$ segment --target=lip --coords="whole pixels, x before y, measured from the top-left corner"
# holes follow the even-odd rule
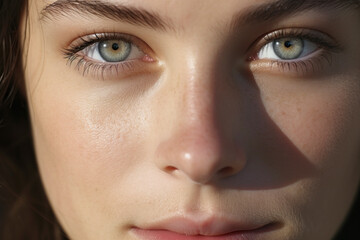
[[[145,240],[208,240],[254,240],[259,239],[260,236],[274,228],[277,223],[271,222],[244,221],[240,222],[231,220],[223,217],[206,217],[202,216],[184,217],[180,216],[166,219],[149,225],[145,227],[135,227],[130,230],[140,239]]]

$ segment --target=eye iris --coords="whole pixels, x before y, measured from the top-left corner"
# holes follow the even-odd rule
[[[99,42],[98,49],[101,56],[105,61],[110,62],[120,62],[125,60],[130,55],[131,49],[131,44],[123,40],[109,40],[105,41]]]
[[[274,41],[273,46],[274,51],[277,56],[282,59],[289,60],[298,58],[302,53],[304,49],[304,43],[302,39],[300,38],[282,38]]]

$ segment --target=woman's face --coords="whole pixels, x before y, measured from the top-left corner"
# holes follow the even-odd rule
[[[294,239],[330,239],[339,228],[349,210],[357,190],[360,176],[360,13],[349,1],[324,1],[320,4],[310,0],[302,1],[287,0],[169,1],[156,0],[56,1],[29,0],[29,19],[23,22],[27,40],[24,51],[26,86],[38,164],[48,197],[63,228],[72,240],[119,239],[157,240],[174,239],[265,240]]]

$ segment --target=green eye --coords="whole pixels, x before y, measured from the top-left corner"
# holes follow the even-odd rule
[[[281,38],[273,41],[273,48],[275,53],[280,59],[289,60],[295,59],[297,58],[303,53],[304,49],[304,41],[300,38]]]
[[[309,55],[319,49],[319,47],[317,44],[310,40],[305,39],[301,37],[282,37],[271,41],[266,44],[259,50],[258,55],[258,59],[270,59],[288,61],[300,59]]]
[[[98,50],[101,57],[107,62],[120,62],[126,60],[129,56],[131,52],[131,43],[127,42],[123,40],[106,40],[108,41],[103,41],[98,43]]]

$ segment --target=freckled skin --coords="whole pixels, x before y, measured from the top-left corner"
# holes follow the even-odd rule
[[[232,16],[240,10],[255,5],[254,1],[225,1],[220,5],[215,1],[131,1],[131,5],[145,8],[171,19],[178,30],[175,34],[159,32],[100,19],[94,20],[76,17],[72,20],[64,19],[56,26],[39,22],[39,11],[45,6],[42,0],[30,0],[28,56],[24,57],[27,92],[38,164],[46,191],[55,212],[65,230],[73,240],[90,239],[137,239],[129,229],[135,226],[145,226],[151,222],[177,214],[225,214],[237,219],[248,219],[259,221],[275,221],[282,226],[264,235],[261,239],[326,240],[331,238],[344,220],[358,188],[360,175],[360,72],[359,68],[360,58],[358,15],[349,14],[340,19],[331,30],[319,21],[313,21],[320,16],[314,12],[292,18],[278,26],[292,27],[294,23],[310,28],[314,22],[318,22],[320,30],[331,32],[345,47],[340,53],[334,53],[331,66],[324,60],[321,73],[311,76],[295,76],[279,70],[265,70],[253,65],[238,68],[233,59],[245,57],[234,50],[242,47],[233,42],[233,34],[223,31]],[[122,79],[98,79],[82,74],[73,67],[69,67],[59,49],[76,38],[90,25],[90,30],[127,32],[143,40],[154,50],[158,65],[144,73]],[[243,27],[238,41],[251,42],[246,37],[248,26]]]

